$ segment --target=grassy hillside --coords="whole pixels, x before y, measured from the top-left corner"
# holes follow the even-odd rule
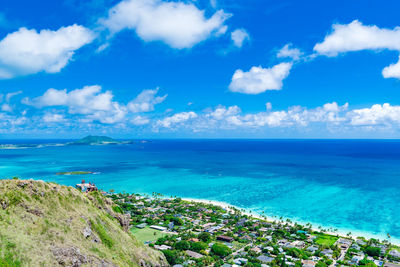
[[[163,255],[139,243],[127,230],[129,219],[124,215],[114,212],[112,201],[104,197],[99,192],[93,192],[87,195],[73,188],[56,184],[30,180],[0,180],[0,266],[139,266],[168,266]]]

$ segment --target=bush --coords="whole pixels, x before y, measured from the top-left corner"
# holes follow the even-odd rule
[[[214,254],[221,257],[225,257],[231,254],[231,249],[227,246],[223,244],[219,243],[215,243],[212,247],[211,250]]]
[[[371,261],[366,259],[365,257],[363,260],[359,261],[359,265],[362,266],[360,265],[365,266],[376,267],[375,263]]]
[[[190,245],[188,241],[183,240],[181,241],[180,241],[175,244],[175,248],[178,250],[188,250],[190,247]]]
[[[210,234],[206,232],[203,232],[198,235],[198,239],[206,243],[209,243],[211,240],[211,236]]]
[[[162,251],[165,257],[170,265],[174,265],[178,263],[178,261],[177,263],[178,255],[177,251],[173,250],[164,250]]]
[[[202,242],[192,242],[190,245],[190,249],[193,251],[199,252],[203,250],[206,250],[208,246],[207,245],[206,243]]]
[[[365,250],[365,251],[368,255],[373,257],[375,256],[379,256],[381,252],[381,249],[378,247],[374,247],[368,246]]]

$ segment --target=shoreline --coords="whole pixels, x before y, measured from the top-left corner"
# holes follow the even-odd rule
[[[231,207],[232,207],[242,212],[242,214],[261,220],[265,220],[268,222],[280,222],[287,223],[293,225],[296,223],[302,225],[306,225],[307,223],[311,223],[313,231],[322,232],[321,229],[317,228],[322,226],[322,229],[327,229],[332,227],[327,227],[319,224],[315,224],[310,222],[304,222],[288,218],[282,218],[282,220],[266,215],[259,214],[254,212],[249,209],[242,208],[230,204],[226,202],[219,201],[206,199],[188,198],[180,198],[185,201],[198,203],[209,204],[223,208],[228,211],[232,211]],[[328,230],[323,232],[327,234],[341,237],[346,238],[351,238],[355,240],[358,238],[362,238],[371,239],[371,238],[378,239],[381,241],[387,241],[396,246],[400,246],[400,239],[393,238],[390,240],[376,234],[373,234],[356,230],[349,230],[341,229],[337,228],[338,230],[334,232]],[[290,219],[292,222],[286,222],[286,219]],[[352,235],[347,235],[350,231]]]

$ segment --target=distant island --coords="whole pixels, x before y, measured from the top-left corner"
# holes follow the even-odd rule
[[[68,144],[75,145],[99,145],[118,144],[130,144],[134,142],[132,141],[119,141],[109,137],[105,136],[95,136],[89,135],[77,141]]]
[[[113,139],[113,138],[105,136],[94,136],[90,135],[76,141],[61,143],[42,143],[20,144],[0,144],[0,149],[9,149],[7,150],[16,149],[25,149],[34,148],[55,147],[63,146],[78,145],[115,145],[132,144],[135,142],[131,140],[122,141]],[[137,143],[146,143],[150,141],[142,140],[141,141],[137,141]]]

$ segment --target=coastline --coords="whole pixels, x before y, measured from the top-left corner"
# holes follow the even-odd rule
[[[290,225],[294,225],[296,223],[302,225],[309,223],[311,223],[313,231],[321,232],[321,229],[317,228],[320,227],[323,229],[331,228],[319,224],[315,224],[310,222],[304,222],[287,218],[283,218],[282,220],[266,215],[256,213],[248,209],[243,208],[232,205],[226,202],[211,200],[207,199],[187,198],[180,198],[185,201],[198,203],[209,204],[220,207],[228,211],[232,211],[231,207],[232,207],[240,211],[244,214],[250,217],[261,220],[265,220],[268,222],[279,222],[288,223],[285,219],[291,219]],[[323,232],[330,235],[339,236],[344,238],[349,237],[353,239],[363,238],[372,239],[370,238],[378,239],[381,241],[385,240],[396,246],[400,246],[400,239],[393,238],[390,240],[381,236],[374,234],[355,230],[347,229],[339,229],[335,232],[327,230]],[[352,235],[348,235],[349,231]],[[317,225],[317,227],[314,226]]]

